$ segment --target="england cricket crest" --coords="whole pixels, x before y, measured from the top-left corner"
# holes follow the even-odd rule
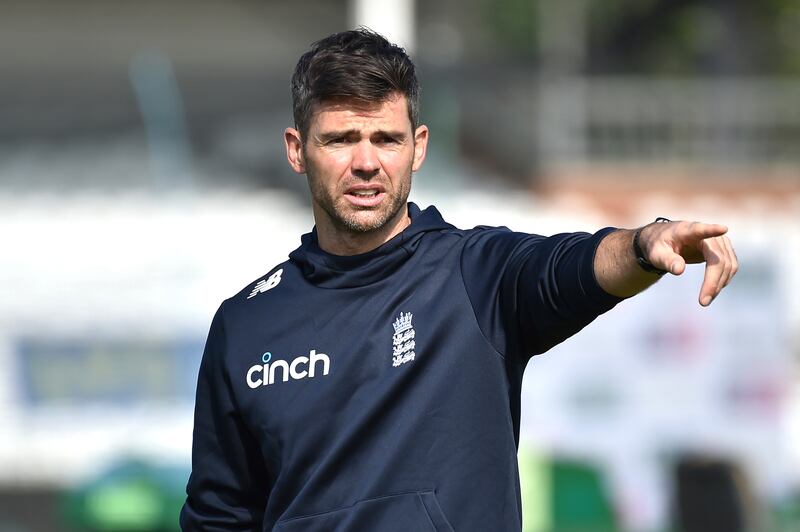
[[[412,325],[413,313],[401,313],[393,324],[394,330],[393,339],[393,366],[395,367],[415,359],[415,331]]]

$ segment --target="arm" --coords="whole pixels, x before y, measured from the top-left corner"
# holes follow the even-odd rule
[[[525,363],[532,355],[542,353],[577,332],[601,314],[612,308],[622,299],[608,293],[596,281],[593,265],[596,248],[615,230],[609,227],[592,235],[585,233],[563,233],[548,237],[512,232],[503,228],[485,228],[473,232],[468,238],[461,257],[461,272],[470,302],[482,332],[501,354],[511,354]]]
[[[226,349],[226,341],[222,306],[212,322],[198,377],[192,452],[192,471],[187,487],[187,498],[180,516],[181,529],[187,532],[257,531],[262,529],[263,514],[269,492],[270,476],[261,454],[259,444],[247,429],[237,409],[223,361]]]
[[[699,297],[700,304],[707,307],[738,271],[738,262],[730,241],[726,234],[727,228],[723,225],[681,221],[666,223],[652,223],[643,228],[640,235],[640,244],[645,258],[654,266],[675,275],[682,274],[687,264],[706,262],[705,274]],[[641,292],[660,278],[659,274],[644,271],[636,261],[633,249],[633,238],[635,230],[618,230],[606,236],[598,246],[594,261],[595,275],[600,286],[610,294],[622,297],[628,297]]]

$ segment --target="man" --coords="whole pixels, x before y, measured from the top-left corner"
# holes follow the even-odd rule
[[[412,175],[424,162],[429,129],[418,122],[419,92],[413,65],[402,50],[367,30],[355,30],[324,38],[299,60],[292,82],[295,127],[285,130],[288,164],[308,179],[316,225],[287,260],[222,304],[212,323],[198,379],[192,472],[180,521],[185,531],[275,530],[284,532],[377,531],[520,531],[521,511],[517,461],[522,373],[529,358],[564,340],[623,299],[644,290],[666,271],[680,276],[687,263],[707,262],[699,302],[706,307],[736,273],[737,261],[722,225],[660,221],[634,231],[606,228],[594,234],[560,234],[548,238],[486,227],[462,231],[445,222],[433,206],[423,210],[407,201]]]

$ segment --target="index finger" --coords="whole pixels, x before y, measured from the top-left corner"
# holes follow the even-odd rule
[[[728,232],[728,227],[721,224],[713,224],[698,222],[692,222],[686,229],[692,237],[704,239],[723,235]]]

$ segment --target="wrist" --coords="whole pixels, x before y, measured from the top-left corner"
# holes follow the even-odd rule
[[[668,223],[672,220],[662,217],[658,217],[653,223],[636,229],[633,236],[632,245],[634,255],[636,262],[640,268],[646,272],[656,274],[661,276],[669,272],[655,266],[650,262],[641,245],[641,235],[644,229],[653,224],[662,223]]]

